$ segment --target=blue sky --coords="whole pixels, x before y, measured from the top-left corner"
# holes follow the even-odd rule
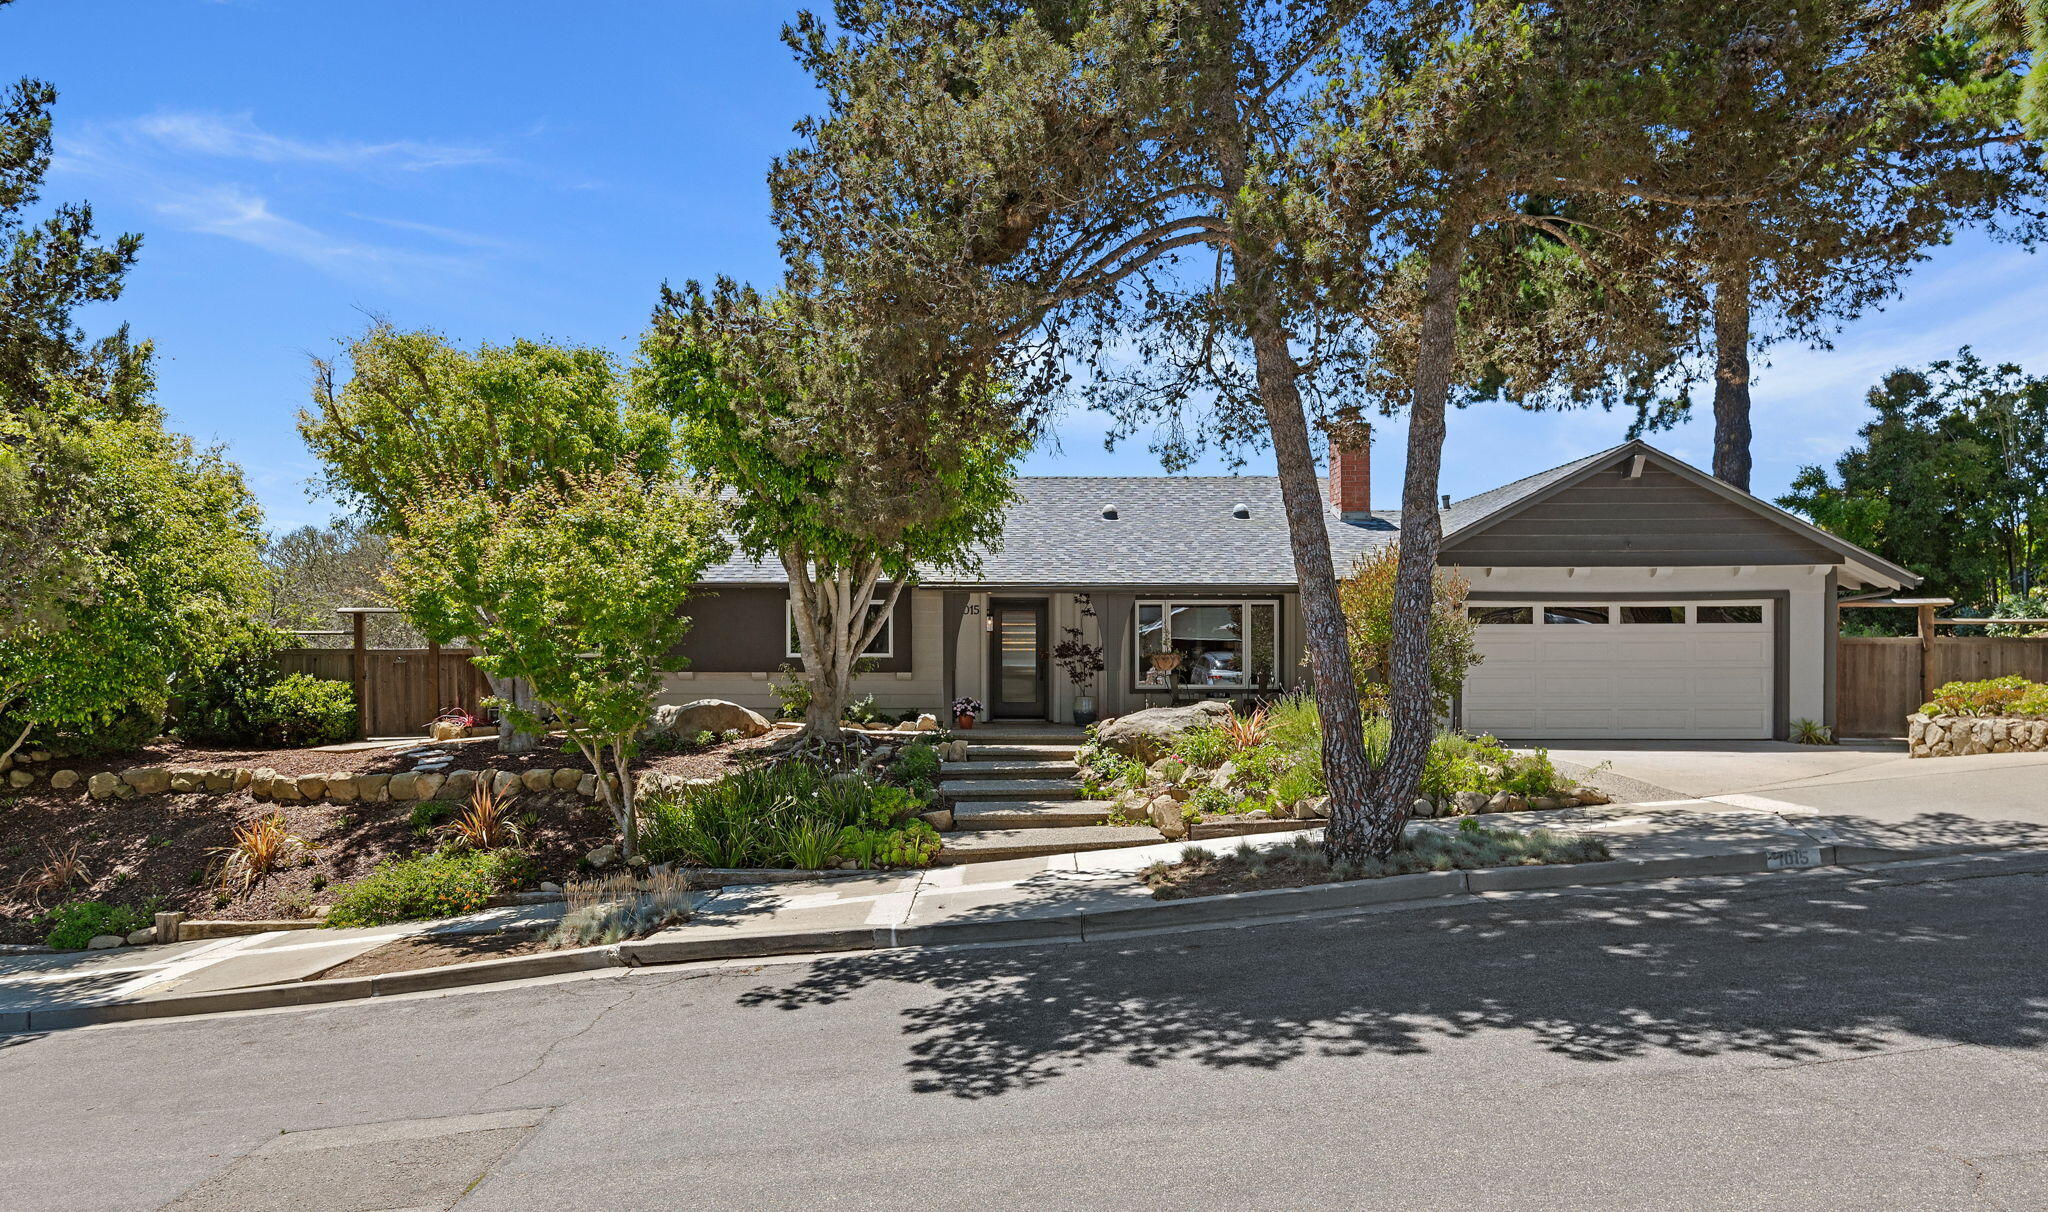
[[[332,507],[307,495],[314,468],[292,426],[308,385],[307,360],[376,315],[470,341],[534,334],[625,349],[644,324],[660,281],[719,274],[770,281],[777,269],[763,174],[814,97],[776,37],[793,4],[759,0],[21,0],[0,12],[0,79],[33,73],[58,86],[57,159],[45,197],[92,201],[103,230],[144,232],[144,252],[123,299],[87,313],[94,332],[125,319],[161,350],[160,396],[177,428],[230,448],[278,528],[327,519]],[[1968,236],[1921,265],[1900,301],[1851,325],[1828,351],[1779,348],[1757,372],[1756,490],[1775,495],[1803,463],[1832,461],[1864,419],[1863,393],[1888,368],[1944,356],[1969,342],[1985,357],[2048,373],[2048,277],[2039,258]],[[1542,415],[1489,405],[1454,415],[1445,459],[1444,490],[1465,496],[1619,441],[1628,419],[1618,414]],[[1028,473],[1156,472],[1142,445],[1103,452],[1096,418],[1068,417],[1058,447],[1033,454]],[[1374,459],[1375,505],[1397,503],[1403,433],[1398,419],[1382,422]],[[1692,462],[1709,462],[1710,425],[1702,420],[1652,440]]]

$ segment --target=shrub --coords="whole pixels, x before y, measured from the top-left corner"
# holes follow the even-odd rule
[[[43,943],[47,946],[61,950],[84,949],[93,937],[104,935],[126,935],[150,923],[141,912],[133,908],[94,901],[66,902],[38,919],[38,924],[49,927]]]
[[[935,747],[928,743],[918,742],[907,746],[899,753],[887,772],[888,780],[901,785],[910,786],[922,783],[928,787],[938,778],[941,763]]]
[[[1202,727],[1187,730],[1175,736],[1169,747],[1170,754],[1179,758],[1191,766],[1212,768],[1229,759],[1237,749],[1230,735],[1221,727]]]
[[[453,813],[455,806],[445,801],[427,800],[414,803],[408,814],[408,824],[415,834],[427,836]]]
[[[274,813],[233,830],[233,844],[213,851],[217,858],[214,879],[223,889],[233,884],[244,891],[265,877],[299,860],[311,849],[302,838],[290,832],[282,813]]]
[[[2048,686],[2014,675],[1971,682],[1953,681],[1938,688],[1932,699],[1921,707],[1921,713],[1931,716],[1987,716],[2048,715]]]
[[[281,676],[274,663],[274,654],[283,639],[276,632],[262,631],[246,636],[190,680],[190,685],[181,685],[174,731],[189,742],[212,745],[255,745],[265,741],[269,711],[266,695]]]
[[[649,873],[643,876],[625,873],[594,879],[569,879],[565,887],[566,916],[546,941],[555,948],[613,944],[624,938],[643,936],[669,925],[688,920],[692,911],[686,879],[677,873]]]
[[[1139,785],[1144,781],[1145,767],[1134,759],[1091,743],[1080,755],[1082,768],[1082,797],[1089,799],[1113,799],[1118,790]]]
[[[316,678],[300,672],[279,679],[263,694],[264,732],[269,742],[287,747],[304,747],[338,743],[354,737],[357,725],[355,697],[349,683]]]
[[[1833,745],[1837,743],[1833,731],[1829,726],[1814,720],[1803,718],[1791,721],[1790,727],[1791,739],[1794,743],[1809,745]]]
[[[849,857],[866,865],[894,854],[903,860],[891,865],[923,865],[938,848],[937,833],[915,818],[927,802],[912,789],[843,775],[831,776],[803,761],[784,761],[737,772],[714,784],[688,789],[678,797],[650,796],[641,803],[644,854],[653,862],[687,862],[722,868],[793,866],[812,870]],[[897,836],[931,837],[929,847]]]
[[[371,873],[342,887],[326,920],[334,927],[374,926],[391,922],[451,916],[483,909],[491,896],[510,889],[527,877],[531,866],[527,856],[514,850],[472,851],[449,850],[380,863]]]

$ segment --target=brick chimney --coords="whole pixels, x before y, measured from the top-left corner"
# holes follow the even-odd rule
[[[1331,426],[1329,432],[1328,496],[1331,506],[1348,523],[1370,519],[1370,460],[1371,430],[1369,423],[1348,419]]]

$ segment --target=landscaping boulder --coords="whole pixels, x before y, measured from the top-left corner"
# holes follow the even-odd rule
[[[1565,801],[1556,797],[1540,796],[1529,799],[1529,807],[1533,810],[1545,811],[1561,809],[1566,806]]]
[[[328,776],[326,782],[326,795],[330,801],[343,803],[355,801],[359,794],[357,778],[353,772],[335,772]]]
[[[270,798],[277,803],[297,802],[303,798],[296,778],[280,776],[273,779],[270,784]]]
[[[154,927],[143,927],[128,934],[125,939],[126,945],[147,945],[154,941]]]
[[[1146,773],[1149,781],[1169,784],[1179,782],[1186,774],[1188,770],[1187,764],[1177,757],[1168,756],[1160,759],[1149,766]]]
[[[252,796],[259,799],[271,796],[272,784],[281,777],[272,767],[254,768],[248,788]]]
[[[51,775],[50,785],[53,789],[66,790],[76,785],[80,779],[79,771],[69,769],[63,769],[55,772]]]
[[[1491,813],[1525,811],[1529,806],[1528,800],[1519,794],[1503,791],[1490,796],[1481,811]]]
[[[511,795],[524,786],[520,775],[514,772],[499,770],[491,773],[491,787],[495,796],[501,799]]]
[[[232,768],[219,768],[202,773],[202,785],[204,790],[213,793],[224,793],[236,789],[237,771]]]
[[[1174,737],[1191,729],[1215,726],[1231,718],[1233,712],[1229,704],[1211,699],[1180,707],[1150,708],[1125,715],[1099,726],[1096,735],[1097,743],[1118,753],[1149,763],[1165,755]]]
[[[442,797],[450,801],[465,802],[470,798],[477,781],[477,772],[468,770],[457,770],[449,773],[440,789]]]
[[[570,792],[575,790],[583,772],[573,767],[564,767],[555,769],[552,776],[552,787],[555,791],[564,792]]]
[[[595,799],[597,795],[597,785],[595,775],[591,773],[584,773],[579,777],[576,787],[576,794],[583,799]]]
[[[299,797],[309,801],[316,801],[326,793],[326,779],[324,775],[303,775],[294,780],[294,787]]]
[[[388,787],[391,776],[387,774],[365,774],[357,776],[356,782],[358,799],[363,802],[378,803],[387,802],[390,798]]]
[[[1413,802],[1410,815],[1415,818],[1426,819],[1436,816],[1437,810],[1435,802],[1427,797],[1417,797]]]
[[[24,788],[33,784],[36,776],[25,770],[15,769],[8,772],[9,786],[16,788]]]
[[[1486,793],[1473,791],[1457,792],[1454,798],[1455,812],[1459,815],[1471,815],[1485,811],[1489,798]]]
[[[86,950],[98,950],[118,948],[124,945],[125,940],[122,935],[95,935],[88,941]]]
[[[423,771],[415,773],[415,787],[416,797],[421,800],[431,800],[436,798],[443,787],[448,776],[436,771]]]
[[[688,737],[700,732],[709,732],[717,736],[733,730],[742,738],[756,737],[770,731],[771,725],[762,715],[736,703],[717,699],[701,699],[686,704],[661,706],[655,709],[651,727],[657,731]]]
[[[106,799],[113,795],[116,787],[122,785],[117,775],[110,772],[101,772],[91,775],[88,781],[88,792],[93,799]]]
[[[1584,805],[1605,805],[1612,803],[1612,798],[1605,793],[1593,787],[1580,785],[1571,788],[1571,796]]]
[[[913,724],[914,730],[923,732],[938,730],[938,721],[936,716],[930,713],[923,713],[918,716]]]
[[[169,789],[174,792],[187,793],[199,790],[203,787],[204,776],[201,772],[195,771],[178,770],[171,772],[169,779]]]
[[[523,772],[519,776],[521,785],[525,791],[540,792],[551,790],[553,783],[553,770],[534,767]]]
[[[617,856],[617,846],[613,844],[606,844],[592,850],[586,854],[585,861],[591,868],[600,868],[612,863]]]
[[[921,819],[935,830],[942,832],[953,830],[955,823],[953,810],[949,808],[939,808],[919,814]]]
[[[1296,820],[1311,820],[1324,819],[1327,815],[1328,796],[1319,796],[1302,800],[1294,806],[1293,815]]]
[[[386,785],[389,798],[394,801],[407,801],[417,799],[417,774],[413,772],[399,772],[391,775]]]
[[[169,790],[171,785],[171,775],[167,769],[160,767],[137,767],[123,771],[121,775],[122,781],[135,789],[137,794],[156,794]]]
[[[1188,824],[1184,818],[1180,801],[1168,795],[1160,795],[1148,804],[1147,813],[1152,824],[1167,840],[1179,840],[1188,834]]]

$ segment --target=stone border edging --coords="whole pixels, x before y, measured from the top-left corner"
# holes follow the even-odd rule
[[[2048,718],[2033,716],[1931,716],[1916,712],[1908,717],[1908,756],[1914,758],[1964,756],[1992,753],[2048,751]]]
[[[1889,863],[2017,848],[2007,844],[1975,844],[1908,849],[1819,844],[1782,850],[1659,859],[1481,868],[1169,900],[1105,911],[952,923],[905,929],[883,926],[629,941],[607,946],[480,961],[359,978],[268,985],[144,1001],[0,1012],[0,1034],[63,1029],[105,1023],[317,1004],[489,984],[620,966],[637,967],[737,958],[1017,941],[1078,941],[1142,930],[1262,919],[1303,913],[1402,904],[1418,906],[1464,895],[1612,885],[1649,880]]]

